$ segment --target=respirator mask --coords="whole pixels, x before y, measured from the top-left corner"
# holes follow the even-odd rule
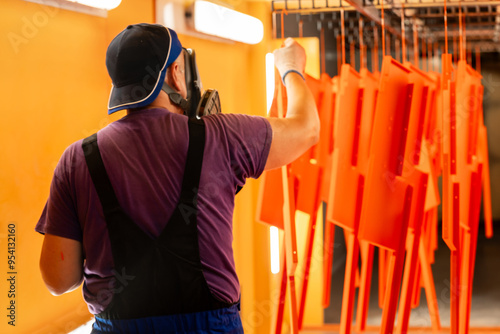
[[[216,114],[221,112],[220,100],[217,90],[213,89],[207,89],[202,95],[202,85],[198,70],[196,63],[195,54],[194,50],[190,49],[184,49],[185,71],[185,77],[187,93],[186,100],[180,94],[167,84],[164,81],[162,89],[168,94],[171,101],[180,107],[189,118],[200,117],[207,115]]]

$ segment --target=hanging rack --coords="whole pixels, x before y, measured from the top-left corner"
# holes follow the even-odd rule
[[[384,7],[386,32],[394,38],[402,39],[403,35],[400,22],[400,16],[417,19],[432,38],[432,43],[438,43],[438,50],[443,49],[445,43],[444,20],[443,9],[445,1],[441,0],[385,0],[383,5],[382,0],[325,0],[321,1],[307,0],[272,0],[272,12],[276,14],[285,10],[288,14],[311,15],[320,13],[337,12],[343,10],[346,14],[355,11],[361,14],[365,21],[372,21],[380,27],[381,23],[381,8]],[[500,6],[500,0],[447,0],[448,25],[449,29],[448,36],[450,40],[459,34],[458,24],[460,7],[465,14],[464,22],[467,27],[466,36],[464,36],[467,41],[466,49],[474,50],[478,44],[483,52],[494,51],[500,52]],[[411,38],[405,37],[405,46],[412,47],[413,42]],[[347,16],[345,21],[358,19]],[[402,13],[403,7],[406,13]]]

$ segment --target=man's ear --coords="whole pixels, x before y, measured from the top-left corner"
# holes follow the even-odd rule
[[[182,77],[183,73],[180,69],[180,65],[176,62],[173,62],[170,69],[168,72],[169,72],[170,85],[177,91],[181,91],[182,83]]]

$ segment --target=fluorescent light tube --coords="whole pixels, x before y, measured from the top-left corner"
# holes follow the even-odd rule
[[[275,74],[274,57],[273,53],[270,53],[266,54],[265,62],[266,66],[266,89],[267,109],[267,113],[269,114],[272,104],[274,96],[275,88]]]
[[[270,230],[270,246],[271,266],[271,270],[272,274],[276,274],[280,272],[280,256],[279,235],[279,231],[277,227],[271,225]]]
[[[96,16],[103,17],[107,17],[107,11],[116,8],[121,2],[121,0],[24,0],[24,1],[41,4],[41,5],[54,7],[60,9],[73,11]]]
[[[204,1],[195,1],[193,8],[193,27],[196,31],[207,34],[249,44],[258,44],[263,38],[264,30],[262,22],[256,18],[225,7],[220,6],[210,2]]]
[[[119,6],[121,2],[121,0],[68,0],[66,1],[77,3],[91,7],[107,10],[110,10],[115,8]]]

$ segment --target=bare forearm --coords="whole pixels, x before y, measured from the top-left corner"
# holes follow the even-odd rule
[[[40,260],[40,269],[42,278],[50,293],[54,295],[60,295],[64,293],[72,291],[81,285],[83,278],[83,260],[81,243],[77,241],[48,234],[45,234]]]
[[[317,109],[312,94],[302,78],[296,74],[289,74],[285,79],[287,90],[287,113],[285,118],[270,118],[268,119],[273,129],[273,141],[271,147],[271,151],[266,166],[266,170],[273,169],[290,163],[296,159],[319,140],[319,119]]]
[[[312,139],[315,139],[311,145],[317,142],[319,135],[319,119],[317,110],[313,96],[302,77],[295,73],[291,73],[286,76],[285,81],[287,92],[287,102],[288,106],[286,118],[289,119],[296,119],[301,127],[305,128],[306,133],[310,132]]]
[[[300,73],[304,72],[306,58],[305,51],[301,46],[291,39],[286,39],[283,48],[274,51],[276,68],[277,67],[281,76],[285,75],[284,79],[287,93],[287,109],[285,118],[268,118],[273,131],[273,138],[267,163],[265,169],[271,169],[276,168],[287,164],[298,158],[301,155],[309,148],[319,140],[319,119],[317,110],[313,96]]]

